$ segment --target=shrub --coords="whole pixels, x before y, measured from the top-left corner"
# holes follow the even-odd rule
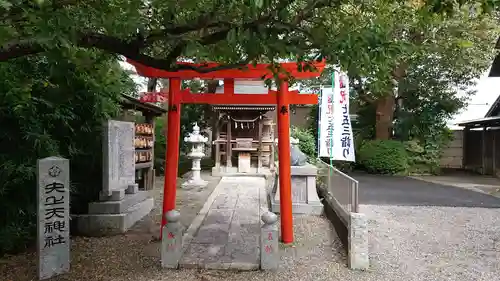
[[[409,172],[412,174],[438,174],[440,170],[440,160],[442,152],[442,144],[437,144],[431,141],[426,142],[423,143],[417,140],[411,140],[405,142],[405,148],[409,157],[408,156]]]
[[[316,148],[316,141],[314,135],[310,130],[296,127],[292,127],[291,133],[291,137],[295,138],[299,140],[299,147],[302,152],[308,156],[310,162],[314,162],[317,157]]]
[[[154,168],[157,175],[164,175],[165,161],[166,145],[165,128],[164,124],[165,124],[165,117],[157,117],[155,120],[155,131],[154,154]]]
[[[361,147],[359,153],[360,163],[365,170],[371,173],[388,174],[399,174],[407,171],[408,167],[408,156],[406,152],[404,144],[402,142],[390,140],[372,140],[364,143]]]

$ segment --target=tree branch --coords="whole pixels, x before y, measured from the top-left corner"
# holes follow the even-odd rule
[[[240,68],[245,66],[250,62],[249,58],[236,63],[224,64],[215,67],[201,66],[197,66],[185,64],[172,64],[172,58],[175,62],[178,56],[174,56],[176,52],[175,47],[168,59],[158,59],[141,53],[134,49],[134,43],[128,42],[118,38],[96,33],[92,34],[81,34],[77,44],[78,46],[86,48],[96,48],[105,51],[122,55],[130,59],[155,68],[169,71],[192,70],[201,73],[208,73],[213,71]],[[0,62],[19,57],[36,54],[47,51],[39,41],[29,40],[24,40],[14,43],[10,43],[0,47]]]
[[[145,65],[169,71],[188,70],[193,70],[202,73],[207,73],[213,71],[236,68],[241,68],[250,62],[254,58],[249,58],[236,63],[227,64],[214,67],[207,67],[182,64],[175,64],[178,57],[182,55],[187,45],[186,41],[182,39],[173,48],[165,58],[156,58],[142,53],[143,49],[150,46],[155,42],[174,34],[182,34],[208,27],[215,27],[219,29],[197,40],[204,45],[210,45],[223,41],[231,30],[236,27],[235,25],[225,21],[215,22],[210,22],[210,13],[207,13],[192,24],[180,25],[176,27],[170,27],[163,30],[151,33],[149,38],[144,38],[141,36],[137,36],[129,40],[121,39],[113,36],[92,32],[83,32],[78,35],[74,45],[85,48],[95,48],[112,53],[119,54]],[[46,51],[46,46],[42,41],[33,39],[15,41],[0,46],[0,61],[5,61],[14,58],[40,53]],[[283,30],[283,27],[273,26],[273,22],[278,22],[276,16],[278,11],[272,10],[256,19],[237,26],[246,29],[255,28],[262,26],[269,30]],[[297,25],[303,20],[313,14],[315,9],[326,6],[333,1],[340,1],[338,0],[313,0],[300,12],[292,20],[292,24]],[[57,4],[56,8],[61,8],[68,5],[73,5],[84,3],[82,0],[66,0]],[[284,0],[279,3],[279,8],[286,8],[294,1],[286,1]],[[100,0],[94,0],[94,4]]]
[[[17,42],[10,42],[0,47],[0,61],[6,61],[12,58],[16,58],[24,56],[36,54],[45,51],[45,50],[39,42],[35,40],[22,40]]]
[[[201,15],[196,19],[187,24],[181,25],[171,26],[167,26],[163,29],[150,32],[146,39],[147,42],[161,40],[168,36],[176,36],[186,34],[191,32],[198,31],[209,28],[221,28],[226,27],[232,25],[227,21],[223,21],[213,20],[218,12],[219,12],[222,5],[221,1],[217,1],[210,12]]]
[[[36,10],[40,10],[44,6],[48,4],[43,3],[42,5],[38,5],[30,1],[24,5],[16,5],[8,9],[4,8],[0,8],[0,19],[6,19],[8,18],[12,20],[19,20],[26,9],[28,8]],[[80,4],[88,4],[92,3],[97,4],[101,0],[55,0],[50,3],[50,7],[52,11],[55,11],[64,8],[68,6],[74,6]]]

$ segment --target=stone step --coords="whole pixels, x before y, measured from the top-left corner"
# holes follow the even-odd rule
[[[123,200],[117,201],[113,201],[95,202],[89,203],[89,208],[88,210],[89,214],[116,214],[125,213],[131,206],[135,205],[140,202],[145,200],[149,196],[148,191],[140,191],[134,194],[126,194]]]
[[[125,217],[125,228],[127,229],[131,227],[138,221],[150,213],[154,206],[154,199],[150,197],[143,201],[130,207],[127,211],[127,215]]]
[[[138,221],[150,213],[154,206],[154,198],[146,198],[146,199],[131,206],[123,213],[117,214],[99,214],[77,215],[72,218],[76,220],[76,224],[79,234],[90,236],[101,236],[121,234],[124,233]]]

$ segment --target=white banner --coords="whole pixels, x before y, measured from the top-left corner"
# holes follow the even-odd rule
[[[352,128],[349,113],[349,83],[347,75],[344,73],[336,71],[334,75],[333,112],[333,160],[338,160],[354,162],[355,158],[354,144]]]
[[[333,98],[334,90],[331,88],[321,88],[321,97],[319,109],[318,130],[318,157],[333,157],[332,145],[334,124],[333,121],[333,112],[334,108],[333,103],[334,96]]]

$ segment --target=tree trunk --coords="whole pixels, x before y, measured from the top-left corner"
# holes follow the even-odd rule
[[[158,82],[158,78],[149,78],[147,84],[147,91],[150,92],[154,92],[156,89]]]
[[[400,62],[394,69],[392,73],[393,79],[392,83],[395,91],[391,93],[377,99],[376,102],[376,112],[375,139],[386,140],[391,139],[393,132],[392,128],[393,126],[396,97],[398,95],[397,91],[399,91],[399,81],[405,77],[408,66],[408,62]]]
[[[394,96],[391,94],[378,98],[376,101],[376,123],[375,128],[376,130],[375,135],[375,139],[380,140],[387,140],[391,138],[392,132],[392,125],[394,112],[395,100]]]

